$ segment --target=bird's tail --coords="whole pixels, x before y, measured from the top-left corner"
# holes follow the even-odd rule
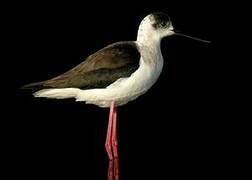
[[[75,98],[81,91],[80,89],[74,88],[64,88],[60,89],[43,89],[38,91],[32,94],[36,97],[42,97],[58,99]]]

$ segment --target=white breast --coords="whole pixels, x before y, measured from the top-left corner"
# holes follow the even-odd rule
[[[141,58],[140,61],[140,65],[139,69],[135,72],[128,78],[122,78],[118,80],[106,88],[104,89],[99,89],[85,90],[78,93],[77,98],[76,96],[77,101],[86,101],[86,103],[94,104],[103,107],[109,107],[112,101],[115,101],[118,106],[126,104],[126,103],[135,99],[146,92],[157,80],[162,70],[163,64],[163,59],[161,54],[154,58],[160,58],[153,61],[156,63],[146,63],[146,61]]]

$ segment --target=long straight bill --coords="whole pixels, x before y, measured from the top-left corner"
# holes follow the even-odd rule
[[[207,43],[211,43],[211,41],[205,40],[198,38],[190,36],[180,33],[175,32],[175,35],[177,35],[189,38],[195,40]]]

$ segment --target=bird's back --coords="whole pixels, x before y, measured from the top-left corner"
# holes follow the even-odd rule
[[[139,54],[138,48],[135,42],[128,41],[126,42],[119,42],[111,44],[91,55],[84,61],[72,69],[68,71],[63,74],[51,79],[42,82],[32,83],[27,85],[22,88],[27,89],[32,89],[36,90],[52,88],[76,88],[85,89],[100,88],[104,88],[114,82],[119,78],[128,77],[135,71],[136,71],[139,66],[140,52]]]

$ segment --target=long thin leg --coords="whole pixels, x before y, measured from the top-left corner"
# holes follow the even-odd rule
[[[115,106],[113,116],[112,133],[112,147],[114,158],[114,174],[115,180],[119,180],[119,165],[118,152],[118,148],[117,131],[117,109]]]
[[[107,133],[106,139],[105,146],[109,159],[109,160],[113,160],[112,148],[111,139],[112,133],[112,129],[114,114],[114,102],[112,102],[110,108],[109,120],[108,124]]]
[[[111,134],[112,138],[112,148],[114,157],[117,158],[118,156],[118,152],[117,148],[118,144],[117,135],[117,109],[118,108],[114,107],[113,117],[112,128],[112,136]]]
[[[116,158],[114,160],[114,174],[115,180],[119,180],[119,160],[120,159]]]
[[[109,159],[108,177],[108,180],[113,180],[113,162],[112,145],[111,137],[112,135],[112,130],[114,114],[114,102],[112,102],[110,108],[109,120],[108,124],[107,133],[106,139],[105,146]]]
[[[109,160],[108,174],[108,180],[113,180],[114,179],[113,176],[113,160]]]

